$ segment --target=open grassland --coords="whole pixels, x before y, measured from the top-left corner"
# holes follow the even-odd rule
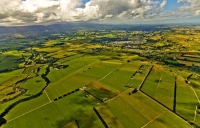
[[[102,128],[107,126],[113,128],[175,128],[185,128],[190,127],[188,122],[193,122],[200,126],[200,116],[197,112],[196,109],[199,104],[200,94],[199,72],[200,56],[199,48],[200,34],[194,27],[189,28],[171,28],[161,31],[144,31],[137,31],[111,30],[99,31],[77,30],[70,32],[58,34],[51,34],[45,33],[41,40],[37,40],[39,36],[32,40],[22,34],[14,35],[14,39],[9,39],[10,46],[5,43],[0,43],[0,102],[0,113],[7,111],[8,106],[23,100],[23,101],[10,109],[6,115],[3,114],[3,118],[7,119],[7,124],[2,126],[6,128],[41,128],[76,128]],[[178,89],[174,92],[176,83]],[[188,121],[186,121],[178,116],[179,115]],[[190,78],[186,77],[193,74]],[[6,102],[5,99],[11,99]]]
[[[200,114],[197,114],[197,115],[194,122],[199,125],[200,125],[200,120],[199,122],[200,118]]]
[[[113,98],[114,97],[121,92],[108,86],[99,82],[94,82],[96,83],[92,83],[88,86],[87,87],[85,90],[98,99],[102,101]]]
[[[126,87],[132,84],[131,83],[131,82],[135,81],[131,79],[132,76],[137,70],[140,66],[141,62],[136,62],[138,63],[133,62],[127,63],[128,62],[124,62],[120,67],[115,70],[109,75],[105,78],[101,80],[101,84],[102,83],[122,92],[123,91],[127,89]],[[135,85],[130,86],[133,88],[134,86]]]
[[[0,74],[0,80],[1,78],[0,85],[0,102],[8,100],[13,98],[21,94],[22,90],[15,90],[17,89],[13,88],[19,84],[15,84],[19,81],[25,78],[26,76],[25,74],[21,74],[22,72],[22,70],[14,70],[16,71],[4,73]]]
[[[107,124],[109,126],[107,127],[116,128],[123,128],[122,124],[121,124],[115,115],[113,115],[113,113],[109,110],[107,106],[102,104],[103,105],[98,106],[97,109],[101,116]]]
[[[9,105],[14,103],[19,100],[22,99],[26,98],[28,96],[20,96],[12,100],[6,102],[2,104],[0,104],[0,112],[2,113]]]
[[[121,87],[119,86],[120,85],[115,85],[113,88],[112,85],[108,84],[104,82],[102,82],[114,74],[118,67],[121,66],[121,63],[111,62],[101,62],[99,63],[94,65],[88,69],[83,71],[82,75],[84,75],[88,77],[93,77],[97,80],[93,81],[92,81],[87,84],[86,85],[87,88],[86,89],[88,92],[103,100],[105,98],[111,98],[115,96],[116,94],[120,92],[120,91],[117,90],[116,87]],[[120,88],[123,88],[123,85],[122,87]],[[112,80],[111,78],[110,80]]]
[[[0,53],[0,71],[3,70],[8,69],[6,70],[10,69],[9,70],[13,68],[15,68],[21,64],[22,62],[17,61],[23,56],[28,56],[31,54],[29,53],[24,53],[24,51],[12,50],[8,50],[10,51],[6,51],[2,53]]]
[[[195,75],[189,78],[190,84],[194,89],[200,90],[200,76],[197,76]]]
[[[23,53],[23,51],[11,50],[9,51],[5,51],[7,52],[2,53],[2,55],[12,56],[21,57]]]
[[[52,102],[41,107],[16,119],[9,122],[4,126],[5,128],[10,127],[24,127],[22,128],[36,127],[51,128],[62,127],[71,122],[75,120],[77,120],[80,126],[80,127],[89,128],[102,128],[103,126],[101,122],[98,118],[94,112],[92,108],[94,106],[98,103],[94,98],[90,96],[87,98],[85,98],[86,93],[82,92],[77,92],[73,94],[59,100],[55,102]],[[6,118],[9,120],[14,118],[15,114],[13,112],[13,116],[12,114],[8,117]],[[19,107],[25,107],[27,106],[23,105]]]
[[[16,81],[17,83],[18,77],[21,77],[21,75],[25,76],[27,76],[22,74],[23,70],[24,69],[18,69],[20,70],[15,70],[11,72],[1,73],[0,76],[0,85],[11,85],[15,83]]]
[[[0,92],[1,90],[0,97],[0,102],[3,102],[13,98],[21,94],[21,91],[15,91],[14,92],[13,87],[1,86],[0,87]]]
[[[169,84],[174,84],[175,80],[175,77],[173,75],[166,71],[162,71],[161,75],[162,75],[161,81],[159,82]]]
[[[80,72],[84,72],[82,71],[87,69],[92,65],[98,61],[97,59],[90,57],[81,57],[83,58],[79,58],[68,61],[63,64],[67,64],[70,66],[65,69],[58,70],[54,69],[51,69],[51,71],[48,76],[48,77],[52,83],[56,81],[56,82],[62,80],[63,78],[63,76],[70,76],[71,74],[75,74]]]
[[[48,54],[47,55],[47,56],[52,57],[59,59],[71,56],[78,54],[77,53],[69,50],[61,49],[60,50],[55,52],[51,52]]]
[[[140,92],[138,92],[129,96],[126,92],[118,97],[114,100],[110,101],[105,104],[109,110],[104,110],[105,108],[106,107],[102,108],[101,107],[100,105],[99,111],[102,116],[106,118],[103,119],[112,127],[112,124],[121,126],[125,128],[132,127],[138,128],[145,127],[150,127],[148,126],[155,127],[157,126],[178,128],[181,127],[190,127],[187,123],[164,108],[150,99]],[[104,111],[109,111],[108,114]]]
[[[196,93],[199,99],[200,99],[200,90],[195,90]]]
[[[174,93],[174,85],[172,84],[173,85],[162,83],[160,83],[158,89],[157,87],[156,93],[154,97],[154,98],[166,106],[172,110],[173,109]]]
[[[126,87],[137,88],[141,86],[141,84],[144,80],[144,79],[149,71],[150,69],[150,65],[146,65],[146,63],[139,63],[141,64],[139,68],[138,66],[140,65],[137,65],[137,69],[135,69],[136,71],[132,73],[131,80],[130,78],[127,84]]]
[[[62,127],[63,128],[77,128],[78,127],[76,123],[76,121],[73,121],[69,123]]]
[[[100,65],[94,65],[90,70],[83,73],[91,76],[98,77],[98,81],[95,81],[88,85],[86,89],[87,91],[97,97],[102,100],[109,99],[114,97],[121,92],[125,91],[127,89],[126,87],[130,82],[131,77],[134,72],[138,69],[140,65],[139,64],[141,63],[128,63],[126,62],[120,63],[116,61],[104,61],[101,63],[98,64]],[[131,68],[132,67],[134,68]]]
[[[60,50],[62,50],[62,48],[60,47],[49,47],[37,48],[33,47],[35,48],[32,48],[32,50],[36,50],[38,52],[45,52],[49,53],[56,52]]]
[[[144,92],[153,98],[157,100],[163,104],[167,107],[172,110],[173,109],[174,93],[174,84],[175,78],[165,71],[164,71],[162,67],[160,66],[155,65],[145,82],[142,88],[143,93]]]
[[[57,70],[51,69],[51,71],[48,76],[51,82],[46,91],[48,92],[51,99],[52,99],[71,91],[84,86],[95,80],[97,80],[91,76],[84,75],[83,72],[84,70],[88,70],[92,65],[96,63],[97,60],[95,59],[85,59],[84,57],[75,60],[69,61],[69,67],[68,67],[65,69]],[[82,80],[84,81],[81,81]]]
[[[20,116],[21,116],[26,113],[27,113],[32,110],[43,105],[47,103],[49,103],[49,101],[46,95],[47,94],[42,94],[41,96],[37,98],[30,101],[24,102],[17,106],[12,110],[11,110],[9,115],[6,116],[7,119],[10,120],[17,118]]]
[[[102,61],[94,65],[89,69],[86,69],[84,73],[84,75],[90,76],[93,77],[97,77],[95,78],[100,79],[102,78],[108,74],[114,72],[114,70],[118,70],[116,69],[121,66],[122,63],[110,62],[110,63],[106,61]]]
[[[21,87],[28,90],[25,92],[27,93],[23,94],[28,96],[33,95],[41,91],[44,87],[46,84],[44,80],[39,76],[37,77],[32,78],[24,83],[23,83]]]
[[[181,115],[185,118],[189,120],[189,121],[193,121],[194,120],[195,112],[196,107],[199,103],[195,94],[193,90],[190,86],[191,85],[186,84],[184,79],[179,77],[178,76],[177,83],[177,90],[176,95],[177,93],[176,104],[176,112]]]
[[[112,88],[113,88],[120,91],[124,91],[126,89],[125,87],[130,79],[131,79],[131,75],[134,73],[132,71],[122,70],[124,69],[119,69],[117,70],[116,70],[110,74],[110,75],[105,78],[106,79],[101,80],[101,83],[105,84],[111,87]]]
[[[36,72],[36,70],[43,65],[32,65],[34,66],[25,67],[24,71],[22,72],[25,74],[37,73]]]
[[[56,62],[54,63],[59,64],[68,64],[69,62],[69,61],[80,58],[84,56],[83,54],[75,54],[71,56],[70,56],[60,59]]]
[[[20,58],[19,57],[8,55],[1,55],[0,53],[0,70],[10,69],[19,65],[20,64],[16,61]]]
[[[157,86],[158,88],[160,77],[161,79],[161,74],[160,74],[156,72],[152,71],[146,80],[142,88],[142,91],[147,92],[147,94],[151,96],[152,97],[154,97],[156,92]]]
[[[192,66],[193,65],[200,66],[200,63],[188,61],[180,60],[176,61],[181,64],[185,64],[187,66]]]
[[[76,74],[78,75],[76,75],[69,77],[65,77],[67,78],[63,80],[63,81],[56,84],[50,84],[46,90],[46,91],[49,95],[50,99],[52,99],[53,101],[53,99],[58,97],[62,95],[72,91],[74,90],[82,87],[86,85],[84,84],[88,84],[94,80],[93,78],[83,76]],[[84,79],[84,82],[79,81],[82,79]],[[79,78],[80,77],[82,78]]]

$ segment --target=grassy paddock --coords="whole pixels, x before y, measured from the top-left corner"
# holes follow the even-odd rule
[[[138,127],[139,128],[145,125],[149,122],[152,121],[154,121],[152,123],[156,125],[151,125],[151,122],[148,126],[147,124],[147,127],[149,126],[153,127],[154,126],[159,126],[168,127],[170,126],[177,127],[177,128],[181,126],[186,127],[190,127],[188,124],[181,119],[173,115],[172,113],[165,109],[161,106],[145,96],[140,92],[136,92],[138,93],[133,94],[130,96],[126,94],[126,93],[117,98],[116,99],[106,103],[106,105],[111,112],[115,117],[114,119],[118,119],[119,123],[124,127],[130,127],[134,126],[136,128]],[[107,117],[103,118],[108,122],[114,118],[109,119],[108,120],[109,116],[106,118]]]
[[[178,77],[177,82],[177,97],[176,102],[177,100],[176,105],[176,112],[184,117],[190,121],[192,121],[194,118],[195,113],[194,112],[196,108],[197,105],[199,104],[197,99],[195,95],[193,90],[191,89],[190,85],[186,84],[184,79],[180,77]]]
[[[97,105],[98,101],[96,100],[92,97],[85,98],[86,93],[80,91],[73,94],[63,98],[55,102],[51,102],[51,103],[40,108],[27,114],[16,119],[10,122],[3,126],[4,128],[15,127],[21,127],[25,128],[34,127],[53,128],[62,127],[71,122],[75,120],[79,122],[80,127],[89,128],[102,128],[103,126],[101,122],[96,115],[93,110],[92,107]],[[7,119],[12,119],[14,115],[11,114]],[[22,110],[27,105],[22,105],[24,106],[20,106]],[[14,110],[15,109],[11,110],[14,111]]]

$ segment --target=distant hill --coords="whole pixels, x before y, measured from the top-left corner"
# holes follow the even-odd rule
[[[51,31],[56,33],[57,32],[62,32],[70,29],[83,27],[92,28],[95,26],[98,26],[98,24],[91,24],[79,23],[81,24],[77,23],[67,23],[65,24],[59,24],[45,25],[41,25],[25,26],[11,26],[7,27],[3,26],[0,26],[0,34],[11,33],[29,33],[31,32],[36,33],[40,32]]]
[[[49,32],[56,33],[63,32],[75,29],[79,29],[83,28],[87,29],[100,30],[98,29],[104,30],[102,29],[109,30],[113,29],[122,30],[135,30],[146,31],[150,31],[162,29],[168,29],[170,28],[166,25],[137,25],[119,24],[115,25],[107,24],[87,23],[82,23],[84,22],[79,23],[76,22],[72,23],[55,24],[47,25],[42,25],[24,26],[10,26],[8,27],[4,26],[0,26],[0,34],[5,34],[26,33],[38,33]]]

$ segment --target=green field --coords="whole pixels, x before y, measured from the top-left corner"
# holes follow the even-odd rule
[[[195,114],[196,106],[200,104],[199,103],[196,97],[194,92],[190,86],[191,85],[186,84],[183,79],[178,79],[177,84],[177,97],[176,104],[177,102],[176,108],[176,112],[181,115],[187,119],[191,121],[195,120],[194,119]],[[197,124],[200,124],[199,120],[197,120]]]
[[[84,97],[86,93],[82,92],[77,92],[72,95],[70,95],[66,97],[55,102],[52,102],[29,113],[14,120],[11,119],[15,118],[19,115],[16,111],[20,110],[24,111],[23,108],[29,104],[28,102],[24,104],[19,105],[18,108],[12,110],[10,116],[6,117],[7,119],[12,121],[7,123],[4,127],[15,127],[15,126],[27,128],[30,127],[42,127],[47,128],[56,127],[60,127],[64,126],[74,120],[78,120],[80,127],[89,127],[94,128],[99,127],[103,127],[100,121],[93,111],[91,106],[96,106],[98,102],[92,97],[88,97],[87,99]],[[34,104],[32,101],[31,104],[33,103]]]
[[[107,118],[105,117],[105,121],[110,122],[112,127],[112,123],[122,126],[125,128],[130,127],[134,127],[139,128],[144,126],[147,125],[146,127],[161,127],[159,126],[166,127],[174,127],[172,128],[179,127],[190,127],[188,124],[181,119],[176,116],[171,116],[175,114],[173,114],[161,106],[150,99],[140,92],[136,92],[138,93],[132,94],[130,97],[127,93],[123,94],[119,97],[105,104],[110,111],[109,117],[108,115]],[[106,110],[102,110],[102,113],[100,108],[100,112],[102,115],[105,114],[106,117],[106,114],[108,114],[103,112]],[[117,123],[115,123],[115,119],[117,119]]]
[[[162,69],[158,69],[161,67],[154,66],[154,67],[146,80],[142,88],[142,92],[143,91],[147,94],[161,103],[170,109],[173,110],[174,102],[173,104],[174,98],[174,84],[175,78],[161,68]]]
[[[153,29],[151,25],[142,31],[135,30],[131,27],[127,27],[125,31],[120,28],[114,29],[110,25],[110,30],[100,30],[95,28],[81,28],[70,30],[60,33],[52,33],[51,30],[45,30],[45,33],[31,34],[23,34],[21,33],[2,36],[0,33],[0,120],[6,119],[7,123],[0,126],[4,128],[101,128],[107,127],[112,128],[186,128],[191,127],[198,128],[200,125],[200,115],[196,109],[200,104],[200,60],[199,62],[200,55],[198,42],[200,38],[199,30],[192,25],[187,27],[167,26],[157,26]]]

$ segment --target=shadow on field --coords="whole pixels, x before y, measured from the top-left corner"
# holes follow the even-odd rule
[[[117,126],[118,125],[117,118],[115,116],[111,117],[107,112],[106,114],[106,109],[110,110],[109,109],[108,107],[106,108],[100,108],[102,107],[98,108],[98,111],[103,115],[105,116],[103,117],[108,117],[110,121],[108,122],[111,122],[112,125]]]
[[[74,119],[72,118],[70,119],[63,119],[56,122],[56,126],[57,128],[61,128],[65,126],[65,125],[69,123]]]
[[[89,128],[94,127],[96,123],[95,123],[97,118],[95,114],[96,113],[91,113],[92,111],[92,106],[91,108],[91,112],[80,110],[82,109],[77,110],[74,114],[73,112],[73,116],[72,114],[70,118],[70,116],[65,119],[60,120],[56,122],[56,126],[57,128],[61,128],[68,124],[69,123],[75,120],[77,121],[77,122],[80,127],[81,128]],[[78,128],[78,126],[76,127]],[[103,128],[103,125],[102,126]]]
[[[164,124],[166,123],[163,119],[159,118],[157,118],[156,121],[161,123]]]
[[[36,80],[36,84],[37,83],[43,82],[40,80]]]

